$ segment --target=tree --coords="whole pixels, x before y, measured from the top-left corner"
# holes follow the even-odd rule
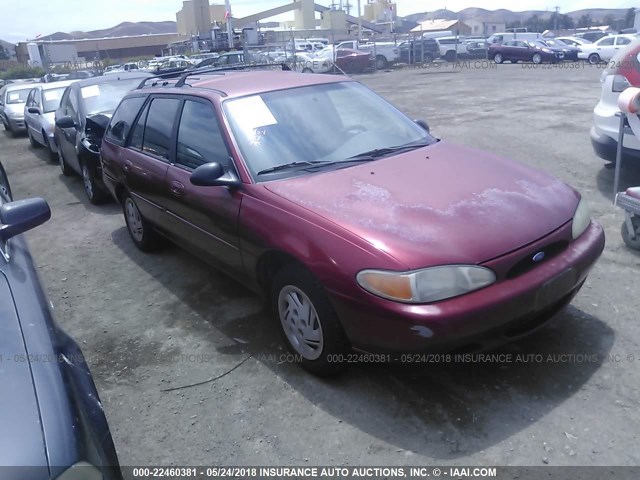
[[[602,20],[602,25],[606,25],[611,26],[613,27],[615,23],[615,19],[610,15],[606,15]]]
[[[631,28],[634,26],[635,20],[635,8],[632,7],[627,10],[625,15],[624,26],[626,28]]]
[[[0,45],[0,60],[7,60],[10,58],[5,48],[4,47]]]
[[[584,27],[588,27],[587,28],[592,26],[593,22],[589,14],[584,14],[578,19],[577,26],[579,28]]]

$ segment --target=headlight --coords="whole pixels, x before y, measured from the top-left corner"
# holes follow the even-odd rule
[[[406,303],[429,303],[465,294],[492,284],[496,279],[494,272],[484,267],[469,265],[452,265],[450,266],[440,266],[407,272],[397,272],[377,270],[364,270],[358,273],[356,278],[359,285],[372,294],[391,300]]]
[[[552,53],[552,50],[551,50],[547,48],[542,48],[541,50],[546,53]]]
[[[581,198],[574,215],[572,225],[572,237],[575,241],[588,227],[591,221],[591,212],[590,208],[585,200]]]

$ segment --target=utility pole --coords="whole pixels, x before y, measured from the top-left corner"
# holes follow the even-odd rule
[[[359,41],[362,37],[362,27],[361,8],[361,0],[357,0],[357,7],[358,27],[358,39]]]
[[[230,0],[225,0],[225,5],[226,11],[225,16],[227,29],[228,43],[228,48],[229,50],[234,47],[234,43],[232,23],[232,15],[231,11]]]
[[[556,5],[555,10],[554,29],[556,32],[558,29],[559,11],[560,7]]]

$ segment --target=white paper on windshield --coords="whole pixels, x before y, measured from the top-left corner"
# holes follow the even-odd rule
[[[9,93],[9,100],[12,101],[19,100],[19,94],[17,93]]]
[[[235,100],[229,103],[227,108],[231,114],[238,122],[243,129],[254,129],[266,126],[277,124],[277,121],[268,107],[260,96],[254,96]]]
[[[98,85],[93,85],[81,88],[81,93],[83,98],[95,97],[100,95],[100,90]]]
[[[57,100],[60,98],[58,94],[58,91],[54,90],[52,91],[44,91],[44,97],[46,101],[52,101]]]

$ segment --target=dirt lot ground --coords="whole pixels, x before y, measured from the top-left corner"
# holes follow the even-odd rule
[[[53,208],[52,220],[27,235],[60,323],[81,344],[92,369],[123,465],[292,464],[398,465],[402,464],[579,465],[635,465],[640,464],[638,394],[640,379],[639,275],[640,256],[624,247],[619,233],[623,215],[611,205],[613,173],[593,154],[589,141],[592,109],[599,97],[601,68],[592,67],[545,69],[506,64],[493,68],[447,67],[384,72],[358,78],[414,118],[426,118],[438,137],[492,151],[550,172],[579,189],[591,203],[595,216],[606,228],[608,246],[575,302],[551,326],[521,342],[501,348],[502,353],[543,355],[519,362],[438,364],[412,366],[353,365],[343,377],[331,380],[316,379],[285,359],[277,332],[261,310],[261,302],[250,292],[174,246],[151,256],[137,251],[128,237],[121,211],[115,204],[94,208],[85,197],[79,177],[63,178],[58,167],[48,161],[44,151],[31,149],[26,138],[12,139],[0,132],[0,158],[8,172],[16,198],[44,196]],[[224,378],[198,386],[170,391],[165,390],[207,380],[229,370],[252,353],[252,357]],[[621,187],[640,184],[640,168],[624,168]]]

